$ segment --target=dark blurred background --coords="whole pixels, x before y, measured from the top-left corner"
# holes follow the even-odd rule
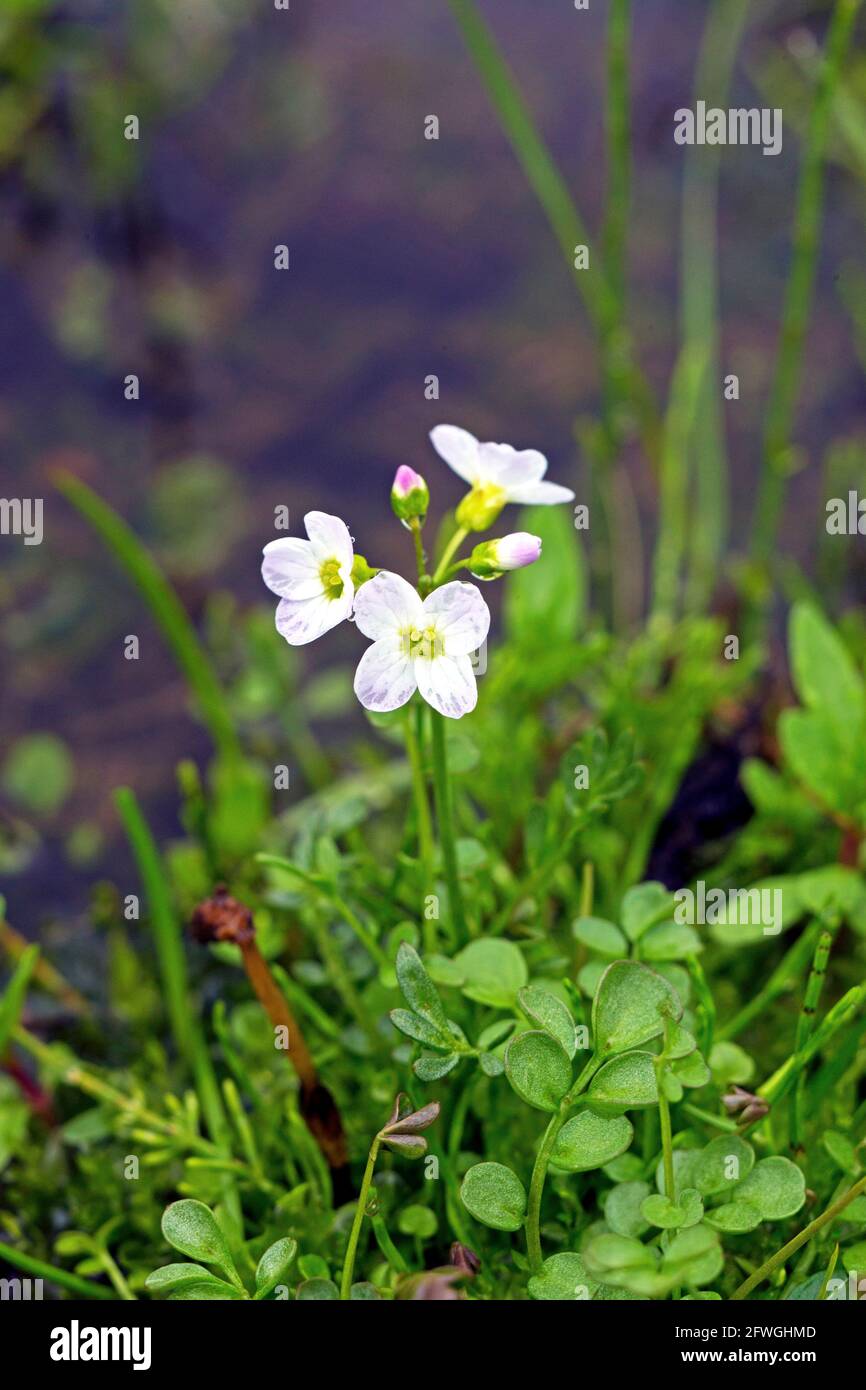
[[[123,855],[110,792],[120,782],[135,786],[161,835],[176,830],[175,763],[208,747],[189,715],[183,683],[140,599],[50,481],[52,470],[67,467],[107,498],[152,547],[199,624],[216,589],[272,609],[259,577],[260,546],[273,536],[273,507],[288,505],[295,533],[312,506],[342,515],[371,564],[403,566],[410,554],[386,502],[395,467],[407,461],[428,476],[437,515],[460,495],[457,480],[436,461],[425,436],[441,420],[548,454],[554,479],[586,492],[587,474],[574,441],[574,419],[597,412],[599,385],[594,345],[567,266],[510,151],[443,0],[292,0],[288,13],[263,0],[4,1],[0,15],[0,448],[4,497],[45,497],[45,541],[38,548],[0,537],[0,793],[3,821],[0,863],[11,919],[30,936],[57,910],[83,907],[87,882]],[[777,159],[747,147],[723,152],[720,222],[724,370],[740,374],[741,401],[727,408],[735,549],[751,514],[764,408],[786,275],[802,120],[801,70],[827,22],[824,4],[757,4],[738,62],[731,105],[785,104],[785,149]],[[677,346],[680,150],[673,141],[673,111],[692,102],[693,71],[707,5],[694,0],[643,0],[635,5],[632,81],[634,180],[630,241],[632,321],[642,367],[663,399]],[[825,233],[798,420],[803,466],[792,489],[785,543],[807,567],[822,514],[821,459],[829,444],[855,436],[863,421],[862,343],[845,305],[862,299],[864,188],[831,149]],[[577,15],[569,0],[500,0],[482,5],[594,236],[604,200],[604,2]],[[651,535],[655,489],[637,446],[627,464]],[[307,656],[313,667],[358,655],[345,629]],[[141,660],[122,660],[122,638],[139,634]],[[274,270],[274,245],[289,246],[290,270]],[[140,117],[140,140],[123,139],[125,115]],[[124,377],[140,376],[140,400],[124,400]],[[440,140],[424,140],[426,116],[439,116]],[[440,377],[440,400],[424,399],[429,374]],[[862,51],[854,75],[866,90]]]

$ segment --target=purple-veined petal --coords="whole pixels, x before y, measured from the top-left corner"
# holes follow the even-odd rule
[[[487,636],[490,623],[490,612],[477,587],[473,584],[462,581],[453,581],[434,591],[423,602],[423,620],[425,624],[434,619],[436,631],[444,643],[444,655],[449,656],[465,656],[478,648]]]
[[[319,597],[297,601],[285,598],[281,599],[276,612],[276,628],[291,645],[304,645],[316,639],[350,616],[354,592],[350,582],[338,599],[331,599],[323,594]]]
[[[355,619],[358,629],[373,641],[397,634],[408,627],[415,626],[420,622],[422,613],[421,600],[415,589],[399,575],[383,570],[359,589],[355,605]]]
[[[262,577],[268,588],[280,597],[300,600],[313,598],[323,593],[324,588],[320,572],[320,564],[310,542],[296,538],[279,538],[268,543],[263,549]]]
[[[450,718],[459,718],[473,709],[477,702],[477,687],[469,656],[462,655],[454,658],[446,656],[429,659],[420,659],[415,662],[415,673],[419,690],[424,699],[443,716]]]
[[[361,704],[369,710],[380,713],[389,712],[404,705],[411,697],[417,687],[414,665],[407,654],[404,646],[396,634],[391,634],[373,643],[362,656],[356,671],[354,682],[354,690]]]

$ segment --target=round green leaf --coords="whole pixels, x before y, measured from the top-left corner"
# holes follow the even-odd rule
[[[649,928],[663,919],[672,916],[674,907],[674,897],[662,884],[654,881],[649,881],[629,889],[623,897],[621,908],[621,919],[624,930],[631,941],[637,942]]]
[[[607,968],[599,984],[592,1008],[593,1045],[597,1054],[606,1055],[623,1052],[638,1046],[662,1034],[665,1018],[678,1019],[682,1016],[682,1006],[673,988],[658,974],[639,962],[629,961],[616,961]]]
[[[617,1114],[632,1108],[649,1106],[657,1103],[658,1095],[655,1060],[651,1053],[636,1051],[623,1054],[613,1058],[602,1067],[592,1080],[588,1094],[591,1105],[607,1113]]]
[[[723,1135],[713,1140],[695,1156],[690,1175],[692,1185],[705,1197],[723,1193],[732,1194],[734,1187],[749,1175],[754,1165],[755,1159],[754,1150],[745,1140],[736,1135]],[[737,1199],[741,1197],[741,1190],[737,1190]]]
[[[339,1301],[339,1291],[336,1284],[332,1280],[325,1278],[315,1277],[306,1280],[299,1285],[296,1294],[296,1301]]]
[[[556,1110],[572,1083],[571,1061],[561,1045],[547,1032],[531,1031],[519,1035],[510,1041],[505,1054],[505,1068],[510,1083],[519,1096],[530,1105],[541,1110],[551,1112]]]
[[[555,995],[536,986],[529,986],[520,990],[518,998],[521,1007],[530,1018],[558,1041],[570,1058],[574,1057],[576,1049],[575,1024],[567,1005]]]
[[[168,1295],[169,1301],[235,1301],[245,1297],[240,1291],[231,1285],[210,1275],[207,1279],[196,1282],[188,1282],[175,1287]]]
[[[545,1259],[541,1273],[530,1278],[527,1288],[531,1298],[542,1301],[560,1301],[589,1300],[594,1298],[599,1286],[588,1274],[581,1256],[574,1253],[559,1253]]]
[[[518,946],[509,941],[495,938],[474,940],[454,958],[463,975],[463,993],[472,1000],[495,1007],[511,1008],[515,1004],[519,990],[528,982],[528,972],[523,955]]]
[[[805,1203],[805,1177],[796,1164],[782,1156],[772,1156],[759,1161],[737,1189],[736,1200],[750,1203],[756,1206],[765,1220],[778,1220],[794,1215]]]
[[[623,1116],[607,1116],[595,1114],[589,1110],[583,1110],[565,1123],[557,1137],[552,1151],[551,1160],[556,1167],[571,1172],[586,1171],[600,1167],[611,1161],[628,1148],[633,1138],[633,1129],[629,1120]]]
[[[499,1163],[488,1162],[475,1165],[466,1172],[461,1188],[461,1198],[469,1213],[484,1224],[494,1229],[505,1231],[516,1231],[522,1226],[525,1214],[527,1199],[525,1190],[520,1180],[512,1170]]]
[[[589,916],[576,919],[572,926],[572,932],[575,938],[595,953],[611,960],[627,956],[629,947],[627,939],[616,925],[604,919]]]
[[[458,1064],[460,1057],[458,1053],[454,1052],[444,1056],[433,1054],[423,1054],[413,1062],[413,1070],[416,1076],[425,1081],[439,1080],[450,1072]]]
[[[607,1224],[615,1234],[633,1238],[640,1236],[648,1229],[648,1223],[642,1212],[642,1205],[651,1192],[649,1184],[642,1181],[627,1181],[618,1184],[609,1190],[604,1202],[604,1213]]]
[[[696,1225],[703,1218],[703,1204],[699,1195],[695,1189],[686,1189],[680,1193],[676,1202],[659,1194],[653,1194],[646,1198],[641,1207],[642,1214],[649,1223],[664,1229],[684,1229]]]
[[[733,1234],[745,1233],[756,1229],[762,1220],[761,1211],[754,1203],[735,1200],[705,1212],[705,1222],[720,1231]]]
[[[202,1202],[190,1199],[183,1199],[170,1205],[162,1215],[162,1232],[169,1244],[192,1258],[236,1274],[235,1268],[227,1242],[210,1209]]]
[[[844,1135],[836,1131],[826,1131],[823,1137],[823,1145],[830,1156],[840,1169],[845,1172],[855,1175],[859,1170],[859,1165],[855,1148],[851,1141]]]
[[[398,1218],[398,1230],[405,1235],[428,1239],[434,1235],[437,1229],[437,1221],[435,1213],[428,1207],[418,1204],[410,1204],[401,1211]]]
[[[699,936],[692,927],[674,922],[665,922],[648,930],[641,940],[640,953],[644,960],[656,962],[667,962],[680,960],[699,954],[704,948]]]

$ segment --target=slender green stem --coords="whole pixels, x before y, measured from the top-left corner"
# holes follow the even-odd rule
[[[424,553],[421,523],[417,516],[410,519],[409,526],[413,539],[419,588],[423,596],[429,584],[430,580],[426,568],[426,558]]]
[[[661,1141],[662,1145],[665,1192],[664,1195],[672,1202],[676,1202],[676,1190],[673,1160],[672,1133],[670,1107],[662,1085],[662,1067],[658,1067],[658,1103]]]
[[[466,529],[458,527],[447,544],[433,576],[432,583],[433,587],[442,583],[447,574],[453,557],[468,534]]]
[[[803,930],[759,991],[738,1013],[717,1031],[717,1037],[721,1040],[730,1040],[744,1031],[756,1018],[760,1017],[779,996],[785,993],[795,985],[812,954],[816,938],[820,930],[819,925],[813,922]]]
[[[758,1090],[758,1094],[772,1105],[778,1104],[790,1090],[803,1070],[817,1053],[827,1046],[840,1030],[852,1022],[866,1002],[866,982],[849,990],[827,1013],[821,1023],[809,1036],[802,1049],[792,1054],[785,1062]],[[754,1124],[762,1123],[759,1118]]]
[[[814,1029],[816,1012],[825,978],[833,938],[831,932],[824,930],[819,936],[810,972],[808,977],[802,1006],[798,1018],[795,1039],[795,1052],[801,1052]],[[799,1147],[803,1128],[806,1094],[806,1075],[804,1069],[800,1074],[791,1096],[790,1109],[790,1142],[793,1149]]]
[[[422,896],[426,897],[433,889],[435,846],[432,821],[425,778],[422,753],[424,732],[424,710],[420,702],[408,708],[405,726],[407,753],[410,765],[418,838],[418,852],[421,866],[422,884]],[[438,946],[435,920],[428,919],[426,912],[423,916],[425,948],[428,952],[435,952]]]
[[[832,104],[861,0],[836,0],[829,26],[825,52],[811,112],[796,201],[791,266],[785,295],[780,340],[764,435],[762,469],[752,537],[752,556],[763,568],[770,564],[784,502],[790,467],[789,456],[807,327],[810,315],[819,248],[823,205],[824,157]]]
[[[543,1136],[536,1158],[531,1177],[528,1197],[525,1229],[528,1255],[533,1272],[538,1273],[544,1264],[540,1236],[540,1216],[543,1191],[551,1154],[557,1137],[565,1121],[565,1114],[558,1110],[551,1118]]]
[[[377,1134],[370,1148],[347,1247],[342,1274],[340,1293],[341,1300],[346,1301],[350,1299],[352,1279],[357,1249],[376,1162],[381,1141]]]
[[[653,568],[654,585],[653,618],[673,622],[680,610],[684,559],[686,552],[689,522],[688,446],[696,416],[701,385],[706,369],[706,354],[703,348],[691,346],[681,352],[673,377],[664,430],[660,476],[659,526]]]
[[[720,159],[720,147],[695,145],[685,148],[682,194],[680,288],[682,341],[689,351],[705,350],[707,362],[688,448],[695,480],[695,497],[691,514],[687,605],[690,611],[700,611],[708,602],[717,579],[727,534],[729,509],[728,474],[721,388],[717,214]],[[749,0],[711,0],[703,33],[694,82],[695,99],[704,99],[709,107],[724,109],[737,51],[748,14]]]
[[[577,269],[575,251],[578,246],[590,246],[590,239],[567,184],[554,163],[492,33],[473,0],[448,0],[463,38],[514,153],[545,214],[573,276],[595,331],[603,341],[605,326],[616,318],[615,304],[611,308],[612,292],[604,272],[598,269],[590,254],[590,270]],[[658,456],[658,417],[650,388],[632,359],[626,343],[621,345],[625,360],[621,371],[628,384],[628,394],[640,423],[644,446],[653,462]]]
[[[557,1137],[570,1111],[605,1059],[593,1055],[581,1071],[576,1081],[549,1122],[542,1139],[535,1161],[530,1181],[525,1224],[527,1252],[534,1273],[541,1269],[543,1262],[540,1234],[540,1217],[544,1186],[551,1156]]]
[[[115,1291],[83,1279],[31,1256],[0,1241],[0,1259],[30,1275],[62,1288],[85,1299],[106,1300],[116,1301]]]
[[[467,933],[467,926],[459,880],[456,846],[452,816],[452,806],[448,776],[445,727],[444,717],[435,711],[431,711],[434,788],[439,838],[454,927],[459,941],[464,944]]]
[[[866,1177],[863,1177],[813,1221],[748,1277],[730,1296],[730,1301],[745,1300],[753,1289],[782,1265],[799,1249],[810,1240],[852,1202],[857,1196],[866,1191]]]
[[[410,1270],[407,1262],[394,1244],[384,1219],[380,1214],[372,1217],[371,1222],[375,1238],[380,1250],[393,1269],[400,1273],[406,1273]]]

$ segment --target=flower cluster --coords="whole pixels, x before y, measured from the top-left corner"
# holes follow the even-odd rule
[[[573,499],[571,490],[543,480],[548,463],[540,452],[480,441],[463,429],[441,424],[430,433],[431,442],[439,455],[470,488],[456,509],[456,528],[433,574],[428,574],[421,536],[429,505],[429,490],[422,476],[404,464],[397,471],[391,493],[392,511],[415,538],[418,573],[417,588],[393,572],[372,570],[363,556],[355,554],[352,536],[343,520],[315,510],[304,517],[307,539],[280,538],[264,546],[263,581],[280,599],[276,613],[276,628],[291,645],[308,644],[346,619],[353,619],[359,631],[371,641],[358,666],[353,687],[362,705],[373,712],[389,712],[406,704],[416,691],[441,715],[458,719],[475,707],[477,692],[471,657],[486,638],[491,616],[477,586],[452,577],[462,569],[485,582],[538,560],[542,541],[524,531],[478,544],[465,558],[454,558],[468,534],[490,528],[506,504],[555,504]]]

